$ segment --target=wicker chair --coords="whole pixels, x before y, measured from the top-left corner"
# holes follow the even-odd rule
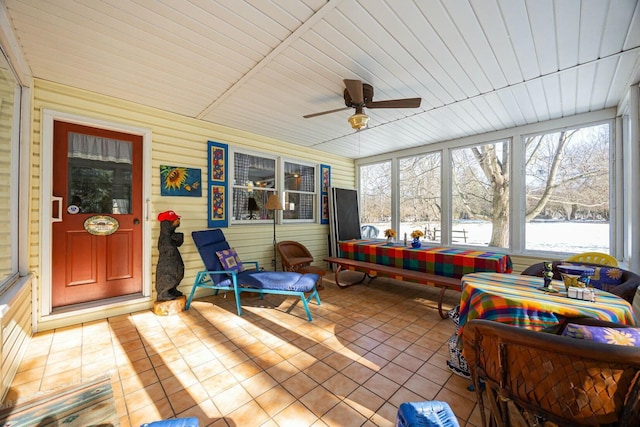
[[[317,285],[318,290],[324,289],[322,282],[322,278],[327,272],[322,268],[310,264],[313,262],[313,257],[309,250],[301,243],[294,241],[282,241],[277,243],[277,249],[281,257],[282,266],[284,271],[289,271],[303,273],[310,273],[317,274],[319,278]]]
[[[463,336],[464,350],[472,376],[484,426],[545,426],[549,425],[568,426],[591,426],[596,425],[629,426],[636,425],[640,417],[640,348],[605,344],[528,330],[496,322],[475,319],[466,324]],[[485,412],[485,404],[490,411],[488,420]]]
[[[627,301],[631,304],[636,293],[636,289],[640,286],[640,275],[628,270],[619,268],[622,274],[621,279],[621,283],[617,286],[609,290],[609,292],[619,296]],[[544,266],[542,262],[539,262],[528,267],[520,274],[525,275],[542,277]],[[566,263],[566,261],[554,261],[552,270],[554,274],[553,278],[557,280],[563,280],[557,268],[558,264]],[[596,266],[599,264],[594,264],[584,263],[584,265],[591,265]]]

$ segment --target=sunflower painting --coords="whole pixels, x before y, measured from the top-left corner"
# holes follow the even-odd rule
[[[160,165],[161,189],[161,196],[185,196],[202,197],[201,184],[201,170],[197,169],[173,166]]]

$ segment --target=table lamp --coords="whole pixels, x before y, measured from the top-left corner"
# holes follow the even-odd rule
[[[264,209],[273,210],[273,256],[272,263],[274,271],[278,270],[277,269],[276,246],[276,210],[283,210],[283,206],[277,194],[272,194],[268,199],[265,205],[264,204]]]

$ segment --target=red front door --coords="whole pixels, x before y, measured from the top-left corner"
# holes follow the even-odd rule
[[[142,292],[142,137],[128,134],[55,121],[54,126],[53,167],[53,211],[55,216],[60,212],[52,227],[52,308]]]

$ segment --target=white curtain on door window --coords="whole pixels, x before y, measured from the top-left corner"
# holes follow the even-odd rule
[[[113,139],[75,133],[68,133],[68,157],[95,160],[108,162],[132,164],[132,145],[130,142]]]
[[[130,201],[127,199],[112,199],[113,204],[112,213],[115,214],[129,214],[130,212]]]

